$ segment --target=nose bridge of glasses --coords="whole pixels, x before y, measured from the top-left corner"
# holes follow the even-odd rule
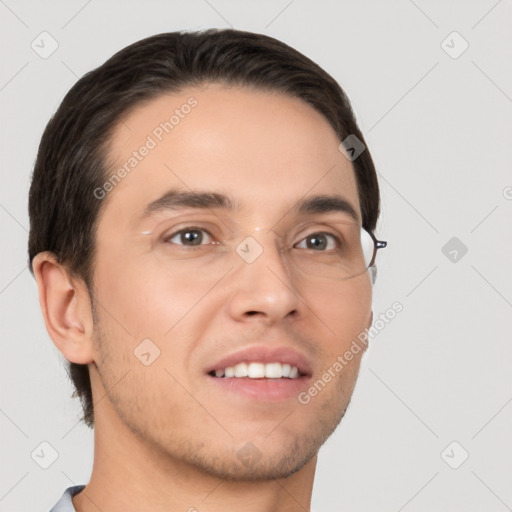
[[[259,260],[277,257],[281,259],[286,252],[285,242],[282,236],[278,233],[271,229],[265,230],[255,227],[254,231],[244,237],[236,246],[234,251],[239,259],[248,264],[251,264]]]

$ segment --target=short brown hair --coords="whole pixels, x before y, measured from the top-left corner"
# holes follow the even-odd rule
[[[104,184],[107,171],[106,156],[112,132],[121,118],[142,102],[170,92],[179,92],[188,86],[217,82],[279,92],[301,99],[321,113],[335,130],[341,141],[349,135],[354,135],[364,143],[347,96],[334,79],[313,61],[284,43],[269,36],[231,29],[209,29],[204,31],[163,33],[139,41],[119,51],[102,65],[86,74],[72,87],[47,125],[41,140],[33,173],[29,196],[30,232],[28,246],[30,270],[35,254],[50,250],[71,274],[82,279],[92,297],[92,281],[95,252],[95,235],[100,211],[106,202],[97,199],[93,191]],[[370,153],[366,148],[353,163],[357,182],[363,226],[371,231],[375,229],[380,209],[380,200],[377,176]],[[84,421],[91,429],[94,425],[94,411],[88,366],[69,362],[68,371],[82,404]]]

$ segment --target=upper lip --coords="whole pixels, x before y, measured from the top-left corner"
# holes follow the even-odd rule
[[[231,367],[243,362],[249,363],[254,362],[267,363],[278,362],[292,366],[296,366],[302,375],[311,375],[312,370],[309,360],[303,355],[294,349],[289,347],[278,347],[272,348],[265,346],[254,346],[240,350],[224,357],[213,364],[206,368],[206,373]]]

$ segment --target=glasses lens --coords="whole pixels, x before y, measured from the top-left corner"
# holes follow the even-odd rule
[[[345,221],[314,223],[300,235],[300,239],[282,250],[285,259],[300,272],[313,278],[323,278],[341,280],[357,276],[363,273],[371,266],[376,250],[374,238],[363,228],[358,223]],[[158,244],[155,253],[163,266],[174,278],[181,276],[188,281],[190,287],[196,286],[209,289],[233,270],[238,268],[244,263],[251,264],[257,261],[264,251],[262,245],[252,237],[247,237],[234,248],[232,244],[220,242],[213,245],[208,233],[204,233],[204,229],[191,226],[176,233],[165,243]]]
[[[303,272],[310,275],[332,279],[347,279],[361,274],[368,269],[372,261],[375,250],[374,240],[368,232],[357,223],[345,222],[331,222],[320,227],[316,226],[301,241],[289,250],[290,258]]]

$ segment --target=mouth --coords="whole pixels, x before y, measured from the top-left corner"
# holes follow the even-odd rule
[[[209,375],[218,378],[238,378],[261,379],[279,379],[283,378],[292,379],[296,379],[307,375],[301,372],[297,366],[279,362],[264,363],[260,362],[242,362],[235,365],[210,371]]]
[[[206,369],[207,376],[215,386],[219,386],[223,391],[232,392],[255,401],[264,402],[276,402],[295,397],[309,384],[312,376],[311,365],[305,357],[293,350],[288,348],[269,349],[265,347],[255,347],[236,353],[224,358]]]

